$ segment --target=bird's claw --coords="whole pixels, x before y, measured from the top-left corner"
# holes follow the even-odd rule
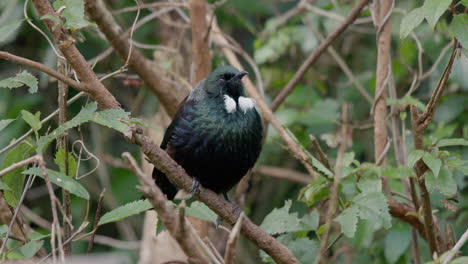
[[[190,195],[183,197],[177,198],[174,200],[190,200],[196,196],[194,195],[196,195],[200,192],[200,188],[201,184],[200,183],[197,179],[193,178],[192,185],[189,192],[190,194]]]
[[[226,201],[230,204],[232,205],[233,209],[233,213],[239,216],[242,211],[240,207],[235,203],[231,201],[226,193],[223,193],[223,196]],[[219,225],[223,223],[223,219],[218,214],[216,221],[216,229],[218,229]]]

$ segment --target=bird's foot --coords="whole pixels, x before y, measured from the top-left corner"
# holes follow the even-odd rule
[[[233,209],[233,213],[239,216],[242,211],[240,207],[235,203],[231,201],[226,193],[223,193],[223,196],[226,201],[230,204],[232,205]],[[216,229],[218,229],[219,225],[223,223],[223,219],[219,216],[217,216],[216,223]]]
[[[197,179],[193,178],[192,185],[189,192],[190,192],[190,195],[184,197],[176,198],[176,200],[190,200],[196,196],[194,195],[196,195],[200,192],[200,188],[201,184],[200,183]]]

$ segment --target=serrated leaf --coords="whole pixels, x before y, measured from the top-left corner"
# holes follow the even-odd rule
[[[18,21],[13,21],[7,22],[0,26],[0,44],[6,40],[11,34],[17,30],[23,21],[24,20],[16,20]]]
[[[44,242],[45,241],[39,240],[34,240],[36,241],[31,241],[25,244],[19,248],[19,250],[26,260],[27,259],[33,257],[40,249],[43,246]]]
[[[83,0],[64,0],[56,2],[60,2],[54,5],[54,7],[58,8],[64,5],[66,6],[61,15],[65,18],[65,27],[70,30],[75,31],[92,25],[92,23],[88,21],[84,18],[84,4]]]
[[[429,24],[430,24],[431,28],[434,28],[441,15],[447,10],[450,5],[452,1],[453,0],[425,0],[423,7],[424,9],[424,15]]]
[[[116,130],[121,132],[125,132],[129,130],[129,127],[121,121],[128,118],[130,114],[129,112],[125,112],[123,109],[108,109],[110,110],[99,111],[101,112],[96,112],[93,121],[100,124]]]
[[[89,121],[92,120],[97,109],[97,104],[94,102],[87,105],[83,108],[81,110],[74,118],[68,121],[61,125],[50,133],[48,135],[40,137],[37,143],[37,152],[42,153],[47,145],[54,139],[66,132],[68,129],[73,128]]]
[[[333,177],[333,173],[327,168],[318,160],[310,154],[310,152],[305,149],[302,144],[301,145],[296,137],[288,128],[284,127],[284,128],[286,131],[295,142],[299,144],[298,145],[308,157],[309,159],[309,161],[308,162],[315,168],[324,174],[329,177]]]
[[[376,192],[380,192],[382,189],[382,182],[380,178],[379,177],[371,176],[369,177],[361,178],[357,184],[357,186],[363,193]]]
[[[411,168],[413,168],[417,161],[421,159],[424,155],[425,152],[423,150],[419,150],[415,149],[416,150],[412,150],[408,155],[408,166]]]
[[[343,211],[341,214],[334,219],[336,222],[340,223],[341,227],[341,232],[350,238],[354,237],[355,232],[356,232],[358,220],[358,211],[357,207],[355,207],[351,206]]]
[[[215,222],[217,218],[217,215],[207,206],[203,203],[196,201],[195,201],[190,204],[190,206],[185,209],[186,214],[193,217],[199,218],[206,221]]]
[[[68,175],[66,172],[66,163],[65,156],[66,158],[66,153],[65,149],[59,149],[57,152],[54,160],[55,164],[59,166],[59,169],[60,173],[64,174],[73,178],[76,173],[77,168],[77,164],[75,159],[73,155],[69,152],[68,153]]]
[[[317,242],[317,241],[305,237],[296,239],[285,245],[289,248],[300,263],[315,263],[315,261],[318,255],[319,246]]]
[[[468,48],[468,14],[457,14],[459,15],[454,15],[454,17],[450,25],[450,29],[455,37],[457,38],[460,43],[465,49]]]
[[[53,170],[47,169],[49,180],[53,183],[68,191],[72,194],[84,199],[89,200],[89,194],[87,190],[77,181],[72,178],[65,175],[59,172]],[[37,168],[31,168],[21,173],[25,174],[29,174],[36,175],[42,178],[44,177],[41,169]]]
[[[38,82],[37,78],[30,73],[26,71],[22,71],[22,72],[16,75],[15,77],[16,81],[20,82],[24,84],[29,87],[29,88],[28,92],[31,93],[29,94],[36,93],[38,89]]]
[[[409,34],[411,32],[419,25],[420,25],[424,18],[425,11],[423,7],[419,7],[414,9],[406,15],[403,18],[400,25],[400,38],[402,39],[406,38]]]
[[[41,113],[39,111],[34,114],[34,115],[26,110],[21,110],[22,117],[31,127],[36,132],[40,130],[42,126],[40,118]]]
[[[20,197],[23,191],[24,177],[21,173],[25,166],[14,170],[2,176],[3,181],[11,190],[4,190],[4,195],[5,199],[10,206],[15,207],[18,203]],[[21,161],[29,157],[29,155],[33,149],[33,148],[26,140],[8,152],[3,160],[3,164],[0,170],[6,168],[10,166],[14,163]]]
[[[2,119],[4,120],[0,120],[0,132],[5,128],[12,122],[17,119]]]
[[[454,178],[453,174],[448,168],[444,167],[442,167],[439,174],[439,177],[436,178],[436,188],[439,189],[440,193],[448,197],[453,197],[457,192],[457,184]]]
[[[28,72],[27,71],[23,71],[14,76],[0,81],[0,88],[9,88],[9,89],[21,87],[21,86],[25,85],[29,87],[28,92],[32,94],[32,93],[36,93],[38,89],[38,82],[37,78]]]
[[[330,183],[323,177],[317,177],[309,184],[301,190],[299,197],[301,197],[301,200],[307,203],[308,206],[313,206],[316,202],[320,200],[324,197],[328,196]]]
[[[115,222],[128,217],[134,215],[141,213],[154,207],[152,205],[148,200],[144,199],[146,200],[139,200],[129,203],[128,203],[113,210],[109,212],[108,212],[101,217],[99,222],[98,225],[103,225],[108,223]]]
[[[433,154],[426,152],[422,158],[424,162],[431,170],[436,178],[437,178],[442,164],[442,161],[438,158],[434,156],[433,155]]]
[[[468,146],[468,140],[467,140],[463,138],[455,138],[451,139],[444,139],[440,140],[437,144],[438,147],[455,146]]]
[[[389,230],[385,237],[384,244],[384,252],[386,260],[391,264],[396,263],[400,257],[407,249],[409,245],[410,241],[410,236],[411,232],[406,226],[402,227],[393,228]]]
[[[363,219],[367,219],[375,222],[375,224],[379,224],[385,228],[391,227],[391,215],[390,217],[387,201],[383,193],[379,192],[374,192],[372,193],[363,193],[358,195],[352,200],[354,204],[359,206],[359,217]]]
[[[38,231],[32,231],[27,233],[27,237],[31,240],[39,240],[50,237],[52,235],[49,233],[45,233],[45,234],[37,232]]]
[[[317,221],[315,218],[319,216],[314,213],[310,213],[313,215],[308,215],[304,218],[298,218],[298,214],[296,212],[292,213],[289,212],[292,204],[291,200],[287,200],[282,208],[276,208],[265,217],[261,225],[262,229],[263,229],[270,234],[279,234],[292,232],[303,231],[308,231],[313,230]]]

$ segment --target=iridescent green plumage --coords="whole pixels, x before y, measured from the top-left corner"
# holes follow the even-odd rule
[[[241,80],[246,73],[240,72],[234,68],[229,66],[217,69],[195,87],[189,96],[182,102],[174,119],[167,130],[161,145],[187,172],[190,176],[194,177],[205,187],[219,193],[226,193],[253,167],[260,153],[262,137],[262,124],[260,116],[255,108],[253,99],[247,98]],[[170,182],[163,173],[155,169],[153,175],[159,187],[172,199],[178,190]]]

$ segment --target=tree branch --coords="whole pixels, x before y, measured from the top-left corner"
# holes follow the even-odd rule
[[[287,84],[280,92],[274,100],[271,107],[272,111],[276,111],[281,104],[292,91],[302,78],[308,70],[317,60],[328,48],[335,39],[350,25],[355,21],[361,12],[361,11],[367,4],[369,0],[361,0],[354,8],[346,19],[336,30],[331,33],[326,38],[314,52],[306,59],[299,69]]]
[[[147,86],[158,98],[170,116],[174,115],[181,100],[188,91],[184,90],[180,95],[170,88],[162,79],[161,73],[155,70],[155,68],[138,50],[134,49],[128,61],[128,65],[131,70],[138,74]],[[86,11],[90,17],[98,26],[100,30],[106,37],[110,44],[117,52],[123,61],[127,60],[131,45],[127,37],[123,32],[120,26],[115,21],[111,13],[106,8],[102,0],[86,0],[85,5]]]
[[[151,178],[146,176],[141,170],[132,156],[127,151],[121,155],[127,163],[128,167],[135,173],[140,183],[140,188],[154,207],[164,225],[168,230],[173,238],[177,240],[184,252],[188,257],[190,263],[210,263],[207,257],[203,255],[197,246],[196,240],[190,232],[186,232],[188,229],[187,224],[184,220],[180,221],[180,217],[185,218],[182,214],[178,213],[170,203],[162,192]],[[179,234],[181,233],[185,234],[182,236]]]
[[[11,62],[22,65],[30,67],[37,70],[45,73],[57,79],[78,90],[82,91],[87,92],[87,87],[84,83],[80,83],[57,71],[43,64],[21,57],[8,53],[9,52],[0,51],[0,58],[11,61]]]
[[[207,15],[206,8],[206,0],[189,0],[189,11],[191,23],[192,49],[192,53],[193,59],[192,66],[195,72],[194,78],[191,85],[196,85],[200,81],[204,79],[211,71],[211,59],[209,47],[209,42],[208,27],[206,19]]]

